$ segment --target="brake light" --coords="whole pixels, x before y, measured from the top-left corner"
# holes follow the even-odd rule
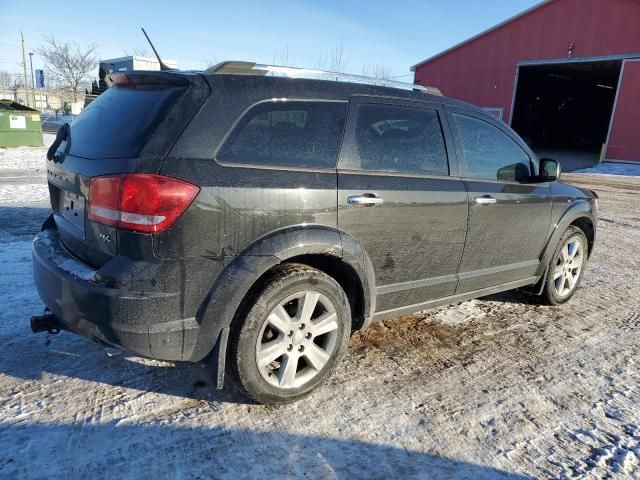
[[[152,174],[124,174],[120,175],[92,178],[90,185],[88,209],[88,218],[94,221],[119,228],[148,233],[159,233],[165,230],[176,221],[194,200],[200,189],[196,186],[187,182],[164,176]]]
[[[131,87],[135,88],[135,83],[127,74],[123,73],[114,73],[109,76],[113,84],[123,87]]]
[[[174,73],[160,72],[148,72],[130,71],[126,73],[122,72],[112,73],[109,77],[113,85],[120,87],[125,87],[136,88],[137,86],[156,85],[160,85],[180,87],[184,87],[189,85],[189,79],[185,76]]]

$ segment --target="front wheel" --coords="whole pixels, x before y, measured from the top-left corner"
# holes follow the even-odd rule
[[[232,336],[230,365],[236,381],[243,391],[258,402],[275,404],[291,402],[308,394],[327,378],[335,369],[347,346],[351,328],[351,314],[348,300],[342,288],[333,278],[316,269],[299,264],[281,266],[264,287],[249,302],[234,329]]]
[[[588,253],[587,239],[581,229],[572,226],[567,229],[551,259],[549,266],[542,297],[548,304],[555,305],[565,303],[574,295],[580,283],[586,266]]]

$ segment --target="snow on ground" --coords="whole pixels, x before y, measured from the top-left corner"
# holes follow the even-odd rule
[[[46,199],[48,195],[48,189],[46,184],[38,183],[25,183],[27,184],[2,185],[0,192],[0,204],[5,205],[38,204],[42,203],[43,198]]]
[[[55,135],[45,133],[43,136],[43,142],[46,148],[40,147],[28,147],[0,148],[0,174],[3,178],[6,171],[20,170],[22,175],[28,174],[30,177],[35,172],[46,172],[46,166],[45,161],[47,148],[55,140]]]
[[[48,195],[48,190],[46,182],[46,150],[56,137],[50,134],[43,134],[45,147],[30,147],[0,148],[0,206],[12,205],[47,206],[49,203],[47,199]]]
[[[0,478],[38,479],[61,478],[365,478],[640,478],[640,262],[640,178],[566,174],[565,179],[596,190],[600,197],[601,218],[596,248],[580,291],[569,304],[555,308],[542,306],[521,293],[507,293],[376,324],[352,337],[348,354],[333,378],[315,394],[298,403],[278,408],[250,404],[233,390],[215,391],[205,368],[142,359],[126,355],[108,357],[97,344],[66,332],[49,338],[29,333],[28,318],[43,309],[31,279],[30,242],[48,212],[46,195],[38,186],[45,166],[25,158],[22,172],[11,166],[11,179],[0,170],[0,299]],[[40,155],[45,150],[0,151],[1,158]]]
[[[570,173],[594,174],[611,175],[636,176],[640,176],[640,164],[632,164],[622,163],[607,162],[595,165],[593,167],[577,170]]]

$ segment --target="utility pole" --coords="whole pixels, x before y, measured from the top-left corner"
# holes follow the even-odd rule
[[[30,65],[31,73],[31,77],[32,81],[31,86],[33,97],[33,108],[37,108],[36,105],[37,105],[36,100],[36,90],[34,73],[33,68],[32,58],[34,54],[31,52],[29,52]]]
[[[21,32],[22,47],[23,65],[24,72],[25,92],[25,100],[28,106],[29,106],[29,102],[28,79],[27,68],[26,57],[24,39],[23,33]]]

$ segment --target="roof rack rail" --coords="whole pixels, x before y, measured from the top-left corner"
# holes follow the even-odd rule
[[[442,96],[442,92],[438,88],[360,75],[350,74],[314,69],[263,64],[241,61],[224,61],[207,69],[205,73],[228,74],[257,75],[281,76],[291,78],[304,78],[339,81],[382,86],[401,89],[419,91],[430,94],[438,95]]]

